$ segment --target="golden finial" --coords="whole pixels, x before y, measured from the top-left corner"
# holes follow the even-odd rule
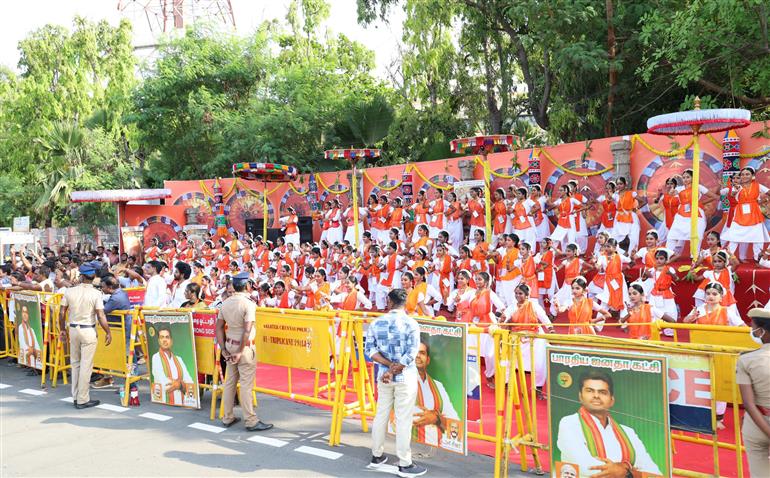
[[[694,109],[696,110],[700,110],[701,108],[701,100],[697,95],[694,101]]]

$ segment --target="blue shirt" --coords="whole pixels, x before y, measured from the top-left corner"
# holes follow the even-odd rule
[[[104,311],[107,316],[108,321],[116,322],[120,322],[120,318],[114,315],[110,316],[109,314],[113,311],[118,310],[130,310],[133,308],[125,291],[121,289],[117,289],[114,293],[112,293],[104,305]],[[131,320],[128,316],[126,320]]]
[[[402,310],[392,310],[378,318],[369,325],[366,336],[365,355],[370,358],[378,352],[385,358],[392,362],[404,364],[405,368],[403,372],[394,377],[394,382],[404,382],[404,372],[413,368],[416,372],[415,359],[420,345],[420,331],[419,324]],[[380,382],[382,375],[388,370],[384,366],[377,364],[376,381]]]

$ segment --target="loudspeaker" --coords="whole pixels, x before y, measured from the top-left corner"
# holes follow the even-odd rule
[[[300,234],[300,243],[304,243],[306,242],[313,243],[313,220],[311,216],[302,216],[298,218],[298,226]]]
[[[255,238],[263,234],[263,219],[259,218],[249,219],[245,220],[246,232],[250,232]],[[283,231],[279,228],[267,228],[267,236],[266,240],[272,241],[274,244],[277,238],[283,235]]]
[[[298,227],[300,234],[300,242],[313,242],[313,221],[311,216],[302,216],[298,218]],[[263,219],[259,218],[245,220],[246,232],[250,232],[255,237],[263,234]],[[285,233],[279,228],[268,228],[268,235],[267,240],[275,242],[277,238],[283,235]]]

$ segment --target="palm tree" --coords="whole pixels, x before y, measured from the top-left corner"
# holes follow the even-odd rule
[[[70,195],[77,180],[84,173],[85,152],[84,145],[85,135],[83,130],[76,124],[65,122],[59,122],[54,124],[45,131],[43,135],[34,140],[41,150],[41,175],[39,181],[42,190],[34,205],[35,210],[43,215],[46,219],[46,227],[51,227],[55,211],[66,208],[70,203]]]
[[[342,120],[334,129],[340,143],[336,146],[343,147],[373,147],[387,136],[390,127],[394,120],[394,110],[383,95],[377,95],[369,100],[362,100],[351,105],[344,115]]]

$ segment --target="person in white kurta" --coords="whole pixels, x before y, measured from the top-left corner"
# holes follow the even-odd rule
[[[170,330],[159,326],[157,334],[160,350],[154,354],[151,361],[152,373],[152,391],[155,401],[175,405],[183,405],[185,392],[194,386],[193,381],[182,358],[174,354],[172,349],[173,343]],[[168,366],[168,373],[164,367],[164,363]]]
[[[634,429],[616,422],[610,413],[615,401],[612,379],[608,373],[594,368],[581,375],[577,383],[579,387],[578,397],[581,407],[578,412],[564,417],[560,420],[556,440],[561,462],[579,465],[579,477],[589,477],[603,472],[610,473],[624,467],[627,472],[637,472],[661,475],[660,467],[655,463]],[[615,426],[621,428],[634,450],[634,461],[630,464],[633,470],[628,470],[623,461],[622,449]],[[589,439],[600,440],[605,452],[607,463],[591,452],[588,445]],[[599,436],[588,437],[591,425],[595,426]],[[582,423],[588,420],[594,422],[583,428]]]
[[[459,416],[453,405],[444,385],[439,381],[429,376],[427,369],[430,363],[430,349],[426,343],[420,343],[415,363],[419,374],[417,399],[415,403],[414,415],[414,429],[420,442],[433,446],[439,446],[444,431],[447,427],[447,420],[459,420]]]

